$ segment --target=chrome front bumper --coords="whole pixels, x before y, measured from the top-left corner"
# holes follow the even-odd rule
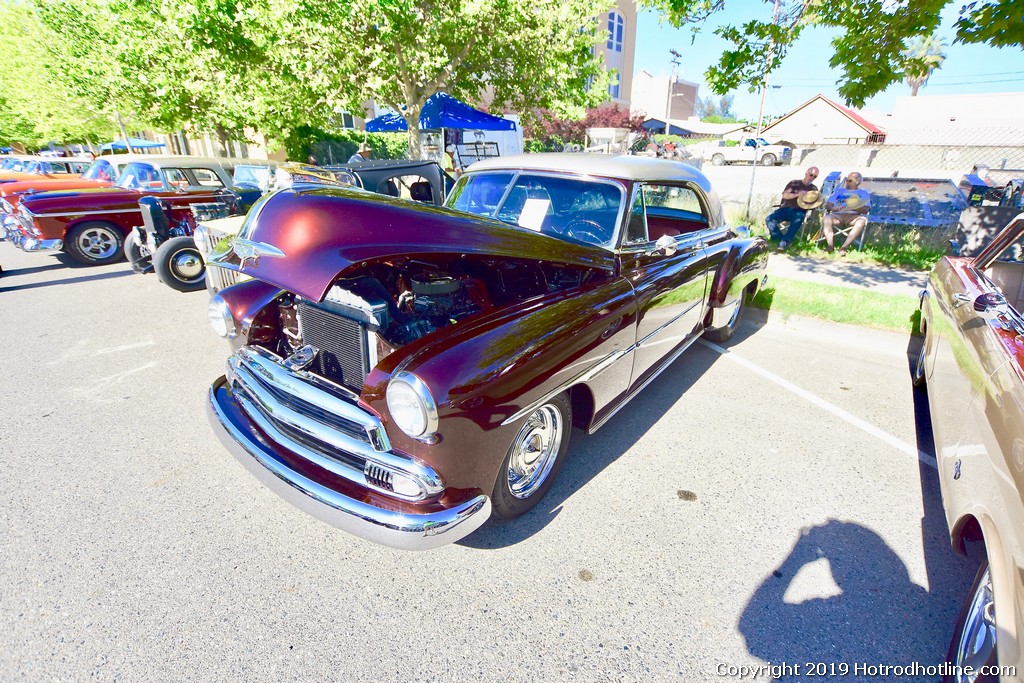
[[[295,470],[254,430],[230,391],[225,377],[221,377],[210,388],[207,413],[213,429],[226,448],[262,483],[287,501],[309,514],[342,530],[372,542],[404,550],[429,550],[457,541],[479,528],[491,516],[491,501],[486,495],[478,495],[448,509],[420,514],[415,514],[382,508],[350,497],[326,487]]]
[[[15,246],[27,252],[58,250],[63,249],[63,241],[59,239],[41,239],[24,233],[18,223],[10,214],[5,214],[0,221],[2,228],[1,234]]]

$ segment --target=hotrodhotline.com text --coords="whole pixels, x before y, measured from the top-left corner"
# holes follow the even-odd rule
[[[904,665],[894,665],[863,663],[836,663],[807,662],[791,664],[787,663],[754,665],[740,665],[718,664],[715,671],[718,676],[746,680],[771,680],[789,676],[818,677],[825,679],[849,676],[870,678],[875,677],[886,679],[893,677],[938,677],[963,675],[969,677],[977,675],[1016,676],[1015,667],[1011,666],[1002,667],[996,666],[981,667],[959,666],[947,663],[936,665],[925,665],[915,662]]]

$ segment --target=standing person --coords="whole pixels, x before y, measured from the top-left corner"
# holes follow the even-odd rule
[[[779,240],[779,248],[785,250],[799,233],[808,209],[815,208],[820,205],[820,197],[817,186],[813,182],[819,174],[819,168],[812,166],[807,168],[802,179],[796,179],[788,183],[783,190],[780,208],[770,214],[766,219],[766,224],[773,239]],[[801,201],[807,192],[815,192],[814,197],[808,197],[811,201]],[[785,221],[789,222],[788,229],[783,233],[779,224]]]
[[[833,236],[835,226],[850,227],[846,240],[840,249],[840,256],[845,256],[849,247],[865,229],[868,222],[868,214],[870,210],[870,195],[866,190],[860,189],[862,175],[855,171],[849,173],[843,183],[844,187],[838,187],[826,202],[827,213],[823,220],[823,230],[827,244],[827,251],[832,252],[834,248]]]
[[[359,146],[356,152],[348,159],[348,163],[362,163],[371,157],[372,151],[371,147],[367,143],[363,142]]]

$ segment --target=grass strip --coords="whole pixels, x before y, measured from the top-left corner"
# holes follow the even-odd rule
[[[912,296],[885,294],[859,288],[830,285],[770,276],[764,289],[758,292],[750,304],[756,307],[788,315],[796,315],[884,330],[920,334],[919,326],[920,316],[917,298]]]

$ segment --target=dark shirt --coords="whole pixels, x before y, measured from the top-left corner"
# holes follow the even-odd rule
[[[818,191],[817,186],[812,183],[804,183],[802,179],[797,179],[788,183],[784,189],[783,194],[788,193],[806,192],[813,190]],[[788,208],[799,208],[797,202],[797,197],[790,199],[782,199],[781,206]]]

